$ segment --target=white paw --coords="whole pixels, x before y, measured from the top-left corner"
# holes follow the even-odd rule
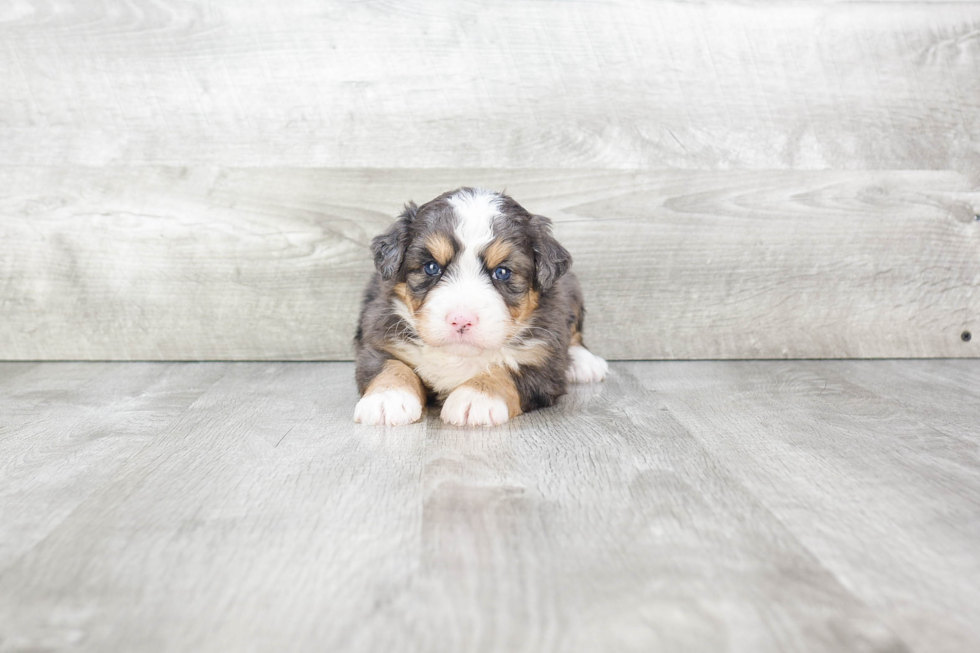
[[[445,422],[459,426],[485,426],[498,425],[507,421],[509,417],[508,407],[503,399],[497,397],[493,397],[465,386],[460,386],[447,397],[441,412],[441,418]]]
[[[570,362],[566,377],[569,382],[576,383],[589,383],[602,381],[608,370],[608,363],[602,358],[594,354],[584,347],[580,346],[573,346],[569,348]]]
[[[416,421],[421,417],[422,405],[417,396],[413,393],[405,390],[395,389],[390,389],[364,396],[358,402],[355,408],[354,417],[354,422],[370,425],[380,425],[395,426],[408,424]]]

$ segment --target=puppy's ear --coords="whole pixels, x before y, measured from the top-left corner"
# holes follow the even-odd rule
[[[388,280],[395,276],[400,270],[408,244],[409,234],[409,226],[414,220],[418,210],[415,202],[409,202],[405,206],[403,211],[396,220],[386,232],[373,238],[371,243],[376,267],[383,279]]]
[[[539,291],[545,292],[551,288],[554,284],[568,269],[572,262],[571,254],[552,236],[551,219],[538,215],[532,215],[530,223],[531,233],[535,259],[536,285]]]

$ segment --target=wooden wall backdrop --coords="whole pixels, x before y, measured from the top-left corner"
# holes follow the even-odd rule
[[[371,270],[367,242],[409,198],[421,201],[460,184],[505,188],[530,210],[552,216],[585,284],[590,315],[586,335],[595,349],[610,358],[907,357],[980,355],[980,20],[980,2],[731,1],[727,2],[351,2],[316,0],[8,0],[0,4],[0,359],[347,359],[361,290]]]

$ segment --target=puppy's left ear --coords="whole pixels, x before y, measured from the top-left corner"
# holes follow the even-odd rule
[[[530,223],[535,260],[536,284],[539,291],[546,292],[565,274],[572,262],[571,254],[552,236],[551,219],[538,215],[532,215]]]
[[[371,244],[376,267],[383,279],[388,280],[395,276],[400,270],[408,244],[409,234],[409,226],[414,220],[418,210],[415,202],[409,202],[396,220],[386,232],[373,238]]]

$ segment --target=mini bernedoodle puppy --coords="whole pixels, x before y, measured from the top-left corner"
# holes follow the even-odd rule
[[[362,397],[355,408],[354,421],[374,425],[403,425],[419,420],[428,401],[442,402],[441,418],[450,424],[475,426],[498,425],[521,413],[553,404],[566,390],[567,382],[600,382],[607,372],[607,361],[591,353],[583,344],[583,302],[579,284],[570,270],[571,254],[552,237],[550,219],[529,213],[508,195],[478,189],[463,188],[443,194],[419,207],[410,202],[388,231],[372,240],[376,271],[366,291],[356,337],[356,381]]]

